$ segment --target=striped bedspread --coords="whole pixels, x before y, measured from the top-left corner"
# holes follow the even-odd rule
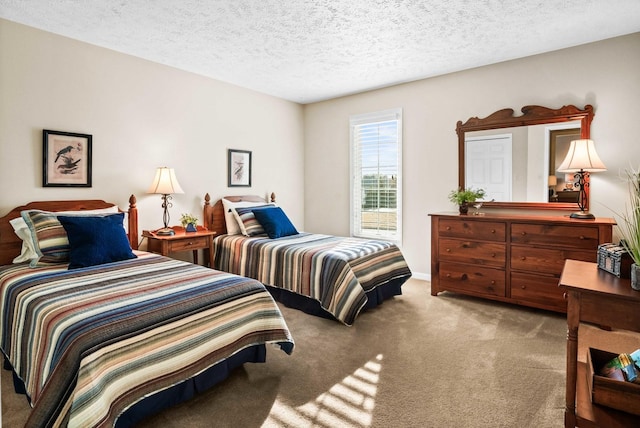
[[[267,285],[282,288],[319,301],[321,306],[338,320],[347,325],[351,325],[368,300],[365,293],[392,280],[411,277],[411,273],[400,250],[390,242],[340,237],[318,234],[302,233],[297,235],[274,239],[263,237],[247,237],[240,235],[219,235],[214,240],[216,269],[256,279]]]
[[[61,426],[80,427],[112,426],[120,413],[144,397],[188,379],[243,349],[257,344],[276,343],[287,353],[292,353],[294,342],[278,308],[270,295],[259,282],[141,251],[137,259],[69,271],[64,264],[34,269],[23,265],[0,267],[0,345],[16,373],[24,382],[33,408],[27,427]]]

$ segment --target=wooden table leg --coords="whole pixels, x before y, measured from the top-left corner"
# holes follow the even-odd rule
[[[204,250],[204,255],[206,260],[208,257],[209,266],[212,270],[214,267],[214,251],[213,240],[213,236],[210,236],[209,241],[209,248]]]
[[[580,309],[579,294],[570,290],[568,294],[567,319],[567,354],[566,377],[566,395],[565,418],[565,428],[575,428],[576,424],[576,389],[577,385],[578,345],[579,313]]]

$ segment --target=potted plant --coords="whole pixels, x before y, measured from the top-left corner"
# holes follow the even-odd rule
[[[475,189],[471,188],[467,189],[459,188],[459,189],[451,191],[448,196],[451,202],[458,205],[460,214],[468,214],[469,205],[479,199],[483,198],[486,193],[484,189]]]
[[[630,199],[624,213],[614,213],[617,221],[618,228],[621,236],[621,243],[634,262],[631,266],[631,285],[633,289],[640,290],[640,170],[625,170],[626,177],[623,177],[627,182]]]
[[[185,229],[186,232],[196,232],[197,230],[196,226],[198,221],[196,217],[191,214],[182,214],[180,220],[181,224]]]

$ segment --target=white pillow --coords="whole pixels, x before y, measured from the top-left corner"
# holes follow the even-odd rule
[[[234,214],[235,208],[242,208],[246,207],[259,206],[267,204],[266,202],[248,202],[250,201],[233,202],[223,198],[222,200],[225,218],[225,222],[227,230],[227,234],[232,235],[242,234],[242,231]]]
[[[39,257],[35,251],[33,242],[30,231],[22,217],[18,217],[9,221],[16,234],[22,241],[22,249],[20,255],[13,259],[13,263],[19,263],[26,262]]]
[[[22,217],[18,217],[9,221],[18,237],[23,241],[22,246],[21,254],[15,258],[14,257],[13,263],[20,263],[30,261],[39,257],[36,251],[31,231]],[[115,205],[111,207],[101,209],[70,211],[64,211],[56,212],[56,214],[65,215],[84,215],[107,214],[115,213],[119,212],[119,208]]]

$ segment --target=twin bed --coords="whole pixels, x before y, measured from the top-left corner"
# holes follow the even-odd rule
[[[363,309],[373,307],[392,296],[401,294],[401,285],[412,275],[399,249],[390,243],[297,232],[288,220],[280,208],[258,213],[253,209],[266,203],[258,196],[225,197],[226,202],[235,204],[234,210],[224,209],[222,199],[212,206],[207,194],[204,207],[204,225],[214,232],[215,270],[138,250],[137,203],[132,195],[127,213],[102,200],[36,202],[15,208],[0,219],[0,348],[4,355],[4,367],[12,372],[16,391],[26,395],[32,408],[27,427],[73,427],[132,426],[151,414],[185,400],[225,379],[231,370],[247,362],[265,362],[267,345],[272,345],[291,355],[295,343],[274,299],[311,314],[328,317],[350,326]],[[267,211],[281,215],[276,223],[257,223]],[[227,229],[227,225],[239,226],[251,237]]]
[[[401,286],[412,275],[402,254],[397,246],[387,241],[349,238],[299,232],[287,220],[286,214],[280,211],[274,226],[270,219],[264,219],[264,212],[279,210],[275,205],[275,195],[270,195],[270,202],[256,195],[226,196],[213,205],[207,193],[204,204],[204,217],[205,227],[216,232],[214,240],[214,269],[256,279],[265,285],[276,299],[286,305],[316,315],[335,319],[350,326],[362,310],[372,308],[380,304],[386,299],[401,294]],[[258,227],[248,210],[262,212],[260,217],[264,230]],[[246,230],[228,230],[234,223],[244,223]],[[272,234],[274,228],[283,233]]]
[[[26,394],[32,407],[27,427],[67,426],[74,427],[129,426],[160,409],[180,402],[224,379],[232,369],[246,362],[265,362],[267,344],[274,344],[287,353],[292,353],[294,342],[279,309],[262,284],[257,281],[137,250],[137,210],[132,196],[127,216],[128,238],[122,223],[123,214],[93,214],[113,206],[103,201],[71,201],[33,203],[16,208],[0,219],[0,347],[5,357],[5,368],[13,370],[15,390]],[[21,213],[27,213],[28,227],[35,232],[38,257],[21,263],[11,263],[21,252],[23,241],[16,236],[10,221],[21,217]],[[68,224],[83,225],[82,237],[93,236],[92,248],[83,246],[80,254],[74,254],[76,238]],[[103,253],[108,253],[120,246],[124,252],[105,262]],[[61,222],[68,233],[65,243],[60,241]],[[109,230],[99,228],[106,218],[113,220]],[[69,213],[52,215],[40,210]],[[93,257],[101,263],[86,262]]]

